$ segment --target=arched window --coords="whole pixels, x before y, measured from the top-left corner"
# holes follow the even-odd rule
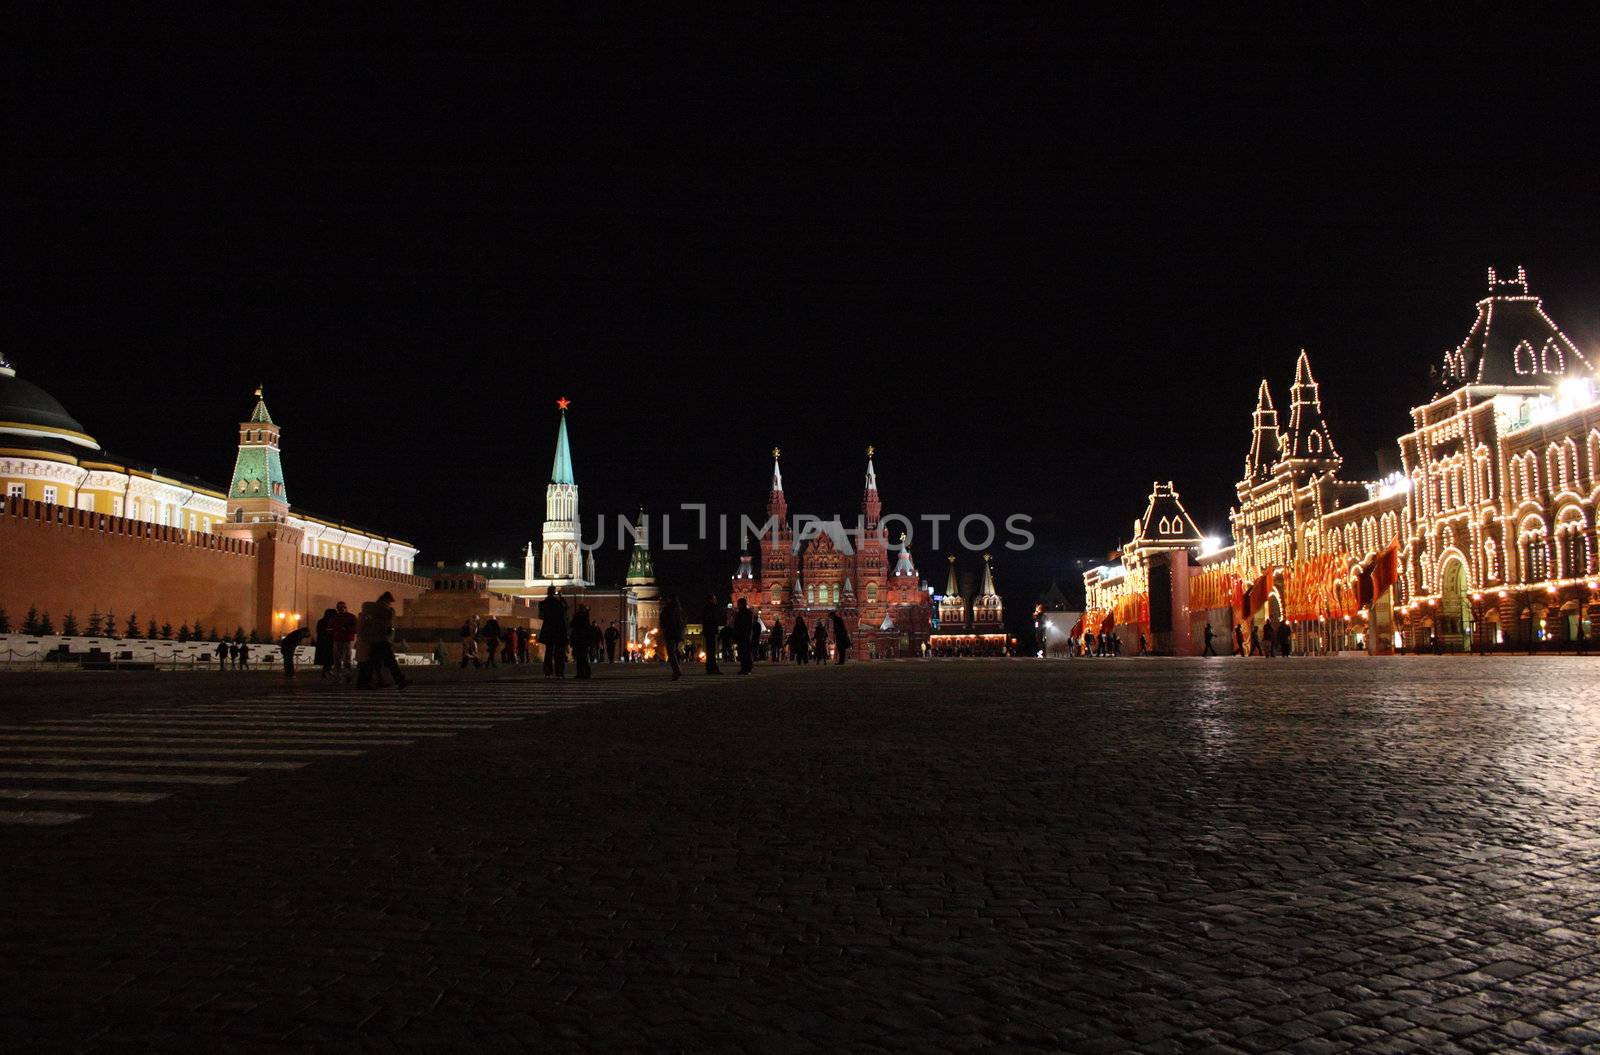
[[[1536,515],[1525,520],[1519,533],[1519,542],[1522,567],[1521,581],[1525,583],[1536,583],[1544,581],[1549,578],[1549,551],[1546,539],[1543,520]]]
[[[1534,354],[1530,344],[1525,340],[1518,343],[1514,350],[1514,370],[1520,375],[1534,374],[1537,370],[1537,365],[1534,360]]]
[[[1483,548],[1485,575],[1486,580],[1491,581],[1499,580],[1501,576],[1499,552],[1496,542],[1492,539],[1486,539]]]
[[[1541,355],[1541,364],[1543,372],[1551,374],[1559,374],[1564,372],[1564,357],[1560,348],[1554,338],[1549,338],[1544,344]]]
[[[1323,440],[1320,432],[1312,431],[1308,437],[1308,451],[1315,453],[1320,453],[1323,449]]]

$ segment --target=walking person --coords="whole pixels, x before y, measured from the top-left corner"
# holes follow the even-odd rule
[[[393,646],[394,624],[394,596],[386,591],[377,600],[364,604],[358,622],[358,644],[364,646],[367,659],[358,678],[358,688],[373,689],[380,673],[387,670],[397,689],[404,689],[409,683],[400,670]]]
[[[332,677],[336,662],[334,642],[334,624],[337,613],[334,608],[328,608],[315,624],[313,640],[314,648],[313,663],[321,668],[321,678],[325,680]]]
[[[810,647],[810,640],[803,616],[797,616],[789,636],[788,645],[790,654],[797,665],[804,665],[809,661]]]
[[[311,632],[302,625],[280,639],[279,645],[286,677],[292,679],[295,675],[294,665],[298,648],[310,637]]]
[[[565,599],[559,595],[556,587],[549,586],[545,598],[538,604],[541,623],[538,639],[543,648],[543,669],[546,677],[564,678],[569,637],[568,613]]]
[[[739,674],[744,675],[751,674],[753,667],[753,650],[757,632],[755,628],[754,615],[746,598],[742,597],[738,600],[733,623],[733,632],[739,665]]]
[[[530,630],[525,627],[515,627],[516,655],[518,664],[527,664],[530,660],[531,653],[530,644],[532,637]]]
[[[606,662],[611,663],[617,662],[621,634],[615,621],[611,621],[605,632]]]
[[[576,675],[578,679],[591,679],[591,659],[595,632],[587,605],[579,602],[576,606],[571,623],[571,632],[572,646],[577,668]]]
[[[1233,655],[1243,657],[1246,653],[1242,624],[1236,623],[1233,632]]]
[[[347,684],[354,676],[353,657],[358,628],[356,615],[349,611],[345,601],[338,601],[335,607],[335,617],[332,625],[334,640],[335,669]]]
[[[715,595],[708,595],[705,605],[702,610],[701,624],[707,674],[717,675],[722,673],[717,661],[721,635],[726,623],[726,613],[724,607],[719,604]]]
[[[836,609],[830,615],[832,624],[836,655],[836,665],[844,665],[849,648],[852,642],[844,620]]]
[[[1280,656],[1287,657],[1291,656],[1293,652],[1293,627],[1287,620],[1280,620],[1278,624],[1278,651]]]
[[[228,642],[219,642],[216,651],[219,665],[218,669],[222,671],[226,671],[230,652],[230,648]]]
[[[497,665],[497,656],[500,646],[501,629],[497,619],[492,613],[479,629],[479,635],[483,644],[483,660],[486,666],[493,668]]]
[[[249,655],[247,646],[240,642],[236,642],[231,646],[231,651],[234,662],[235,670],[241,670],[248,669],[249,663]]]
[[[1217,657],[1217,654],[1214,647],[1214,629],[1209,621],[1205,624],[1204,631],[1204,645],[1203,656]]]
[[[1253,656],[1262,655],[1261,639],[1260,630],[1253,622],[1250,634],[1250,645],[1248,655]]]
[[[668,596],[667,601],[660,613],[660,628],[661,646],[672,671],[672,680],[678,680],[682,675],[680,663],[680,655],[686,632],[686,621],[682,607],[676,594]]]
[[[814,660],[819,665],[826,665],[828,661],[828,639],[826,625],[823,619],[818,619],[815,625],[813,636],[814,646]]]
[[[771,661],[782,662],[785,644],[785,637],[781,615],[775,615],[773,625],[769,633],[768,654]]]

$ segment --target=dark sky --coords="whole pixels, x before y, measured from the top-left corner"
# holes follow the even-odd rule
[[[1013,608],[1119,542],[1155,478],[1175,480],[1203,528],[1223,531],[1260,377],[1284,399],[1297,348],[1310,348],[1336,438],[1353,475],[1367,475],[1427,390],[1426,367],[1468,330],[1487,267],[1523,264],[1556,319],[1582,344],[1600,334],[1593,58],[1566,52],[1562,30],[1467,21],[1440,37],[1403,23],[1236,30],[919,16],[645,25],[621,15],[511,29],[466,23],[464,13],[432,26],[259,24],[67,26],[15,42],[5,67],[7,182],[7,344],[23,373],[57,395],[108,448],[225,483],[235,427],[259,381],[283,429],[290,496],[298,506],[415,539],[425,559],[512,558],[541,520],[559,394],[571,397],[575,463],[587,515],[705,500],[717,511],[760,513],[773,444],[783,446],[790,501],[804,511],[854,513],[869,442],[889,509],[1037,517],[1040,548],[996,561]],[[733,557],[702,552],[661,562],[674,584],[693,591],[732,570]],[[943,559],[923,546],[918,562],[939,580]],[[602,577],[620,577],[621,559],[603,555]]]

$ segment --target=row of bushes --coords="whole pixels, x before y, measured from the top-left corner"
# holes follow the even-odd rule
[[[67,637],[85,636],[95,638],[137,638],[186,642],[197,641],[218,642],[226,640],[242,643],[262,643],[254,629],[247,634],[242,628],[236,628],[231,635],[216,626],[204,628],[200,620],[182,624],[176,629],[168,622],[159,624],[152,618],[141,627],[137,613],[131,613],[123,624],[121,634],[117,632],[118,621],[114,611],[103,615],[97,611],[91,613],[87,621],[81,628],[73,612],[66,612],[58,629],[48,611],[41,613],[34,607],[30,607],[20,627],[14,629],[5,608],[0,607],[0,635],[18,632],[31,636],[61,635]]]

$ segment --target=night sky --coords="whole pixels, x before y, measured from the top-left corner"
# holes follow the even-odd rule
[[[705,500],[715,511],[761,513],[774,444],[781,447],[792,509],[854,515],[869,442],[888,510],[1034,515],[1039,549],[997,556],[997,576],[1013,614],[1125,538],[1153,479],[1174,479],[1203,529],[1223,533],[1259,378],[1268,376],[1283,407],[1297,349],[1308,347],[1348,476],[1367,477],[1428,388],[1427,367],[1467,332],[1489,266],[1524,266],[1553,316],[1583,346],[1600,339],[1593,61],[1565,56],[1553,26],[1527,36],[1462,18],[1454,37],[1418,38],[1406,24],[1350,26],[1358,41],[1264,24],[1218,37],[1181,29],[921,15],[744,25],[600,17],[518,33],[457,21],[399,31],[379,22],[327,31],[283,24],[63,26],[14,48],[6,64],[7,239],[14,254],[1,297],[18,371],[56,395],[110,450],[225,484],[238,421],[260,382],[282,427],[290,499],[299,507],[415,540],[422,560],[514,559],[541,522],[559,396],[566,395],[585,517]],[[725,582],[737,559],[703,551],[660,559],[664,579],[690,593]],[[918,564],[941,585],[943,557],[920,546]],[[600,576],[620,580],[625,558],[605,552]]]

